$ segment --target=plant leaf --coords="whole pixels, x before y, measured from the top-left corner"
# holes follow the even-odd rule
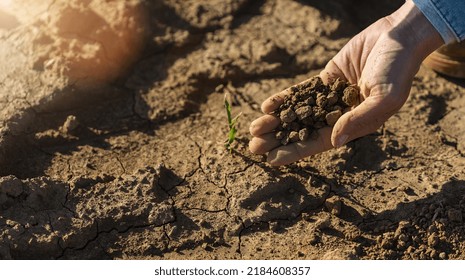
[[[231,143],[235,140],[235,136],[237,132],[237,130],[234,126],[229,132],[228,136],[229,144],[233,144]]]
[[[224,104],[228,119],[228,123],[229,129],[228,138],[225,142],[225,146],[231,153],[233,149],[231,145],[235,140],[237,130],[236,126],[238,119],[242,113],[242,112],[236,116],[237,117],[232,118],[231,111],[231,106],[227,99],[227,95],[225,95],[224,100]]]
[[[224,102],[225,107],[227,114],[228,119],[228,123],[230,130],[232,127],[232,120],[233,122],[231,115],[231,107],[228,101],[227,100],[226,96],[225,95]]]

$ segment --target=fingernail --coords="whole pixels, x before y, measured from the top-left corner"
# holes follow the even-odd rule
[[[337,139],[335,145],[336,143],[336,148],[338,148],[346,144],[347,139],[348,141],[349,135],[345,134],[343,135],[342,135]]]

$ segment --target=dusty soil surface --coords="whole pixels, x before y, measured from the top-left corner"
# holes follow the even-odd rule
[[[281,168],[272,168],[248,151],[248,124],[260,115],[259,104],[270,95],[315,75],[349,38],[377,19],[396,9],[404,1],[368,1],[332,0],[326,1],[276,0],[114,1],[43,1],[30,1],[23,7],[2,7],[0,28],[0,258],[7,259],[426,259],[465,259],[465,90],[461,81],[449,80],[423,68],[416,77],[408,103],[376,133],[342,147]],[[242,111],[235,151],[231,155],[223,146],[228,129],[222,96],[227,92],[234,98],[233,116]]]

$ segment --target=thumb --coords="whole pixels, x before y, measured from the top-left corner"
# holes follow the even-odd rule
[[[374,95],[368,97],[359,105],[350,111],[342,115],[333,128],[331,139],[332,145],[337,148],[343,146],[348,142],[374,132],[384,124],[393,114],[399,110],[403,103],[402,98],[398,98],[388,95]]]
[[[331,82],[336,80],[338,78],[342,78],[340,79],[346,80],[346,78],[343,71],[339,68],[335,62],[336,57],[335,57],[328,62],[325,67],[320,73],[320,75],[319,75],[324,83],[327,84],[331,83]]]

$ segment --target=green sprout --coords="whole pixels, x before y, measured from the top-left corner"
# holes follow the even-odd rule
[[[233,149],[231,145],[234,141],[236,136],[237,130],[236,126],[238,118],[239,118],[242,113],[238,114],[236,117],[232,118],[231,111],[231,106],[227,99],[227,98],[226,94],[224,100],[224,105],[227,113],[229,129],[228,138],[225,142],[225,146],[230,152],[231,154]]]

